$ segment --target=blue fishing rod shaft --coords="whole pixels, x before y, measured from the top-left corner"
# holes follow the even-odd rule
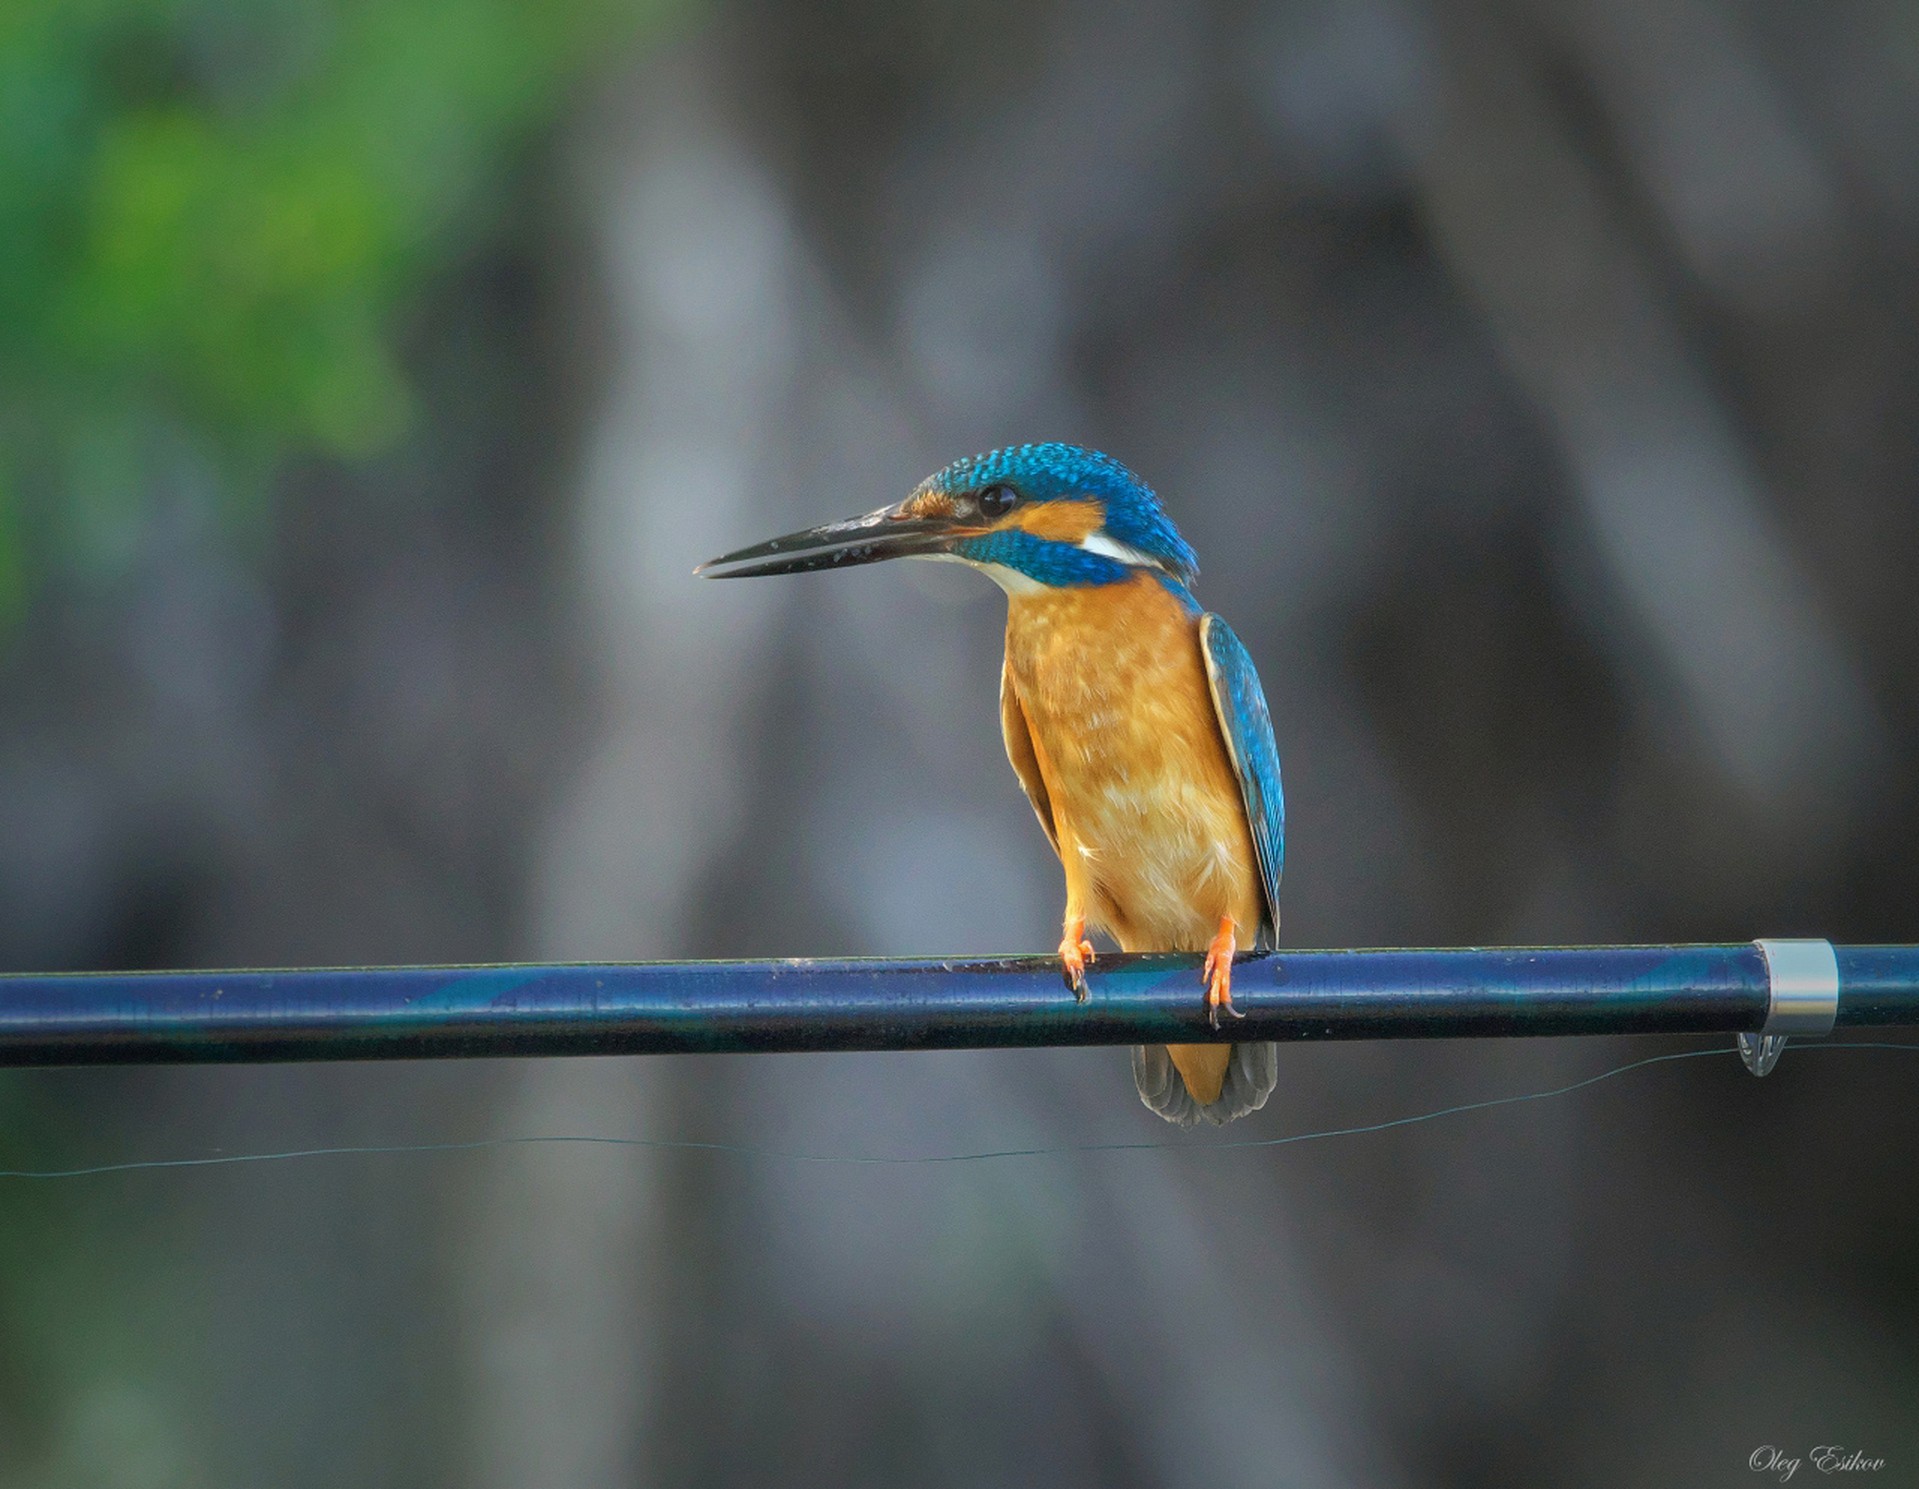
[[[704,1052],[849,1051],[1103,1045],[1255,1039],[1302,1040],[1618,1034],[1757,1034],[1777,1001],[1767,957],[1755,942],[1725,945],[1409,950],[1297,950],[1241,958],[1233,974],[1234,1018],[1216,1034],[1207,1026],[1196,957],[1103,955],[1090,975],[1088,1001],[1074,1001],[1053,958],[774,961],[410,967],[0,976],[0,1066],[185,1063]],[[1919,946],[1837,946],[1837,1028],[1919,1024]]]

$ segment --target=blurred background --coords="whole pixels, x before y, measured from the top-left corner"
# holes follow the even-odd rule
[[[996,734],[1000,595],[976,575],[917,564],[737,587],[693,583],[692,564],[732,545],[880,505],[958,454],[1034,438],[1097,444],[1153,481],[1206,562],[1200,594],[1252,647],[1273,703],[1291,805],[1285,936],[1294,946],[1915,937],[1919,647],[1919,11],[1904,0],[1142,0],[831,0],[14,0],[0,11],[0,964],[10,969],[1045,950],[1062,889]],[[1751,1482],[1754,1449],[1842,1443],[1919,1473],[1919,1068],[1908,1055],[1792,1053],[1762,1085],[1729,1060],[1664,1066],[1566,1099],[1313,1146],[869,1170],[682,1152],[539,1147],[0,1184],[0,1486],[1238,1485],[1698,1485]],[[573,1131],[886,1155],[1164,1138],[1115,1051],[7,1074],[0,1082],[0,1167]],[[1279,1094],[1235,1138],[1359,1123],[1569,1081],[1660,1045],[1550,1041],[1285,1050]]]

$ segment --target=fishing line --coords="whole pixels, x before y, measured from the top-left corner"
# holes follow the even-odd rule
[[[54,1170],[0,1170],[0,1180],[58,1180],[172,1169],[195,1169],[321,1158],[445,1154],[533,1146],[598,1146],[681,1152],[699,1152],[807,1164],[904,1167],[1111,1153],[1156,1152],[1206,1153],[1274,1148],[1309,1142],[1381,1133],[1490,1109],[1564,1097],[1638,1070],[1673,1062],[1724,1057],[1738,1053],[1730,1047],[1662,1053],[1644,1057],[1558,1087],[1456,1104],[1430,1111],[1369,1123],[1269,1137],[1204,1142],[1156,1141],[1094,1143],[914,1156],[887,1156],[804,1153],[759,1146],[708,1141],[589,1135],[528,1135],[427,1143],[335,1145],[276,1151],[128,1161]],[[1919,1044],[1847,1041],[1792,1044],[1793,1055],[1824,1050],[1881,1050],[1919,1052]]]

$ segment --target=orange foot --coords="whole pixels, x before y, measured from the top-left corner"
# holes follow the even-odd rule
[[[1236,948],[1235,923],[1231,917],[1223,917],[1218,932],[1208,949],[1202,976],[1207,988],[1208,1021],[1215,1031],[1219,1030],[1221,1011],[1236,1019],[1245,1016],[1232,1006],[1230,986],[1232,966]]]
[[[1063,938],[1058,949],[1065,981],[1079,1002],[1085,1002],[1089,996],[1085,980],[1085,967],[1096,960],[1095,949],[1086,937],[1083,917],[1066,921]]]

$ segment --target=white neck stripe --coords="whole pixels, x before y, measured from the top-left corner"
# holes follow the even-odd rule
[[[1084,551],[1108,558],[1133,567],[1144,567],[1163,570],[1163,565],[1155,558],[1102,532],[1094,532],[1081,539],[1078,546]]]

